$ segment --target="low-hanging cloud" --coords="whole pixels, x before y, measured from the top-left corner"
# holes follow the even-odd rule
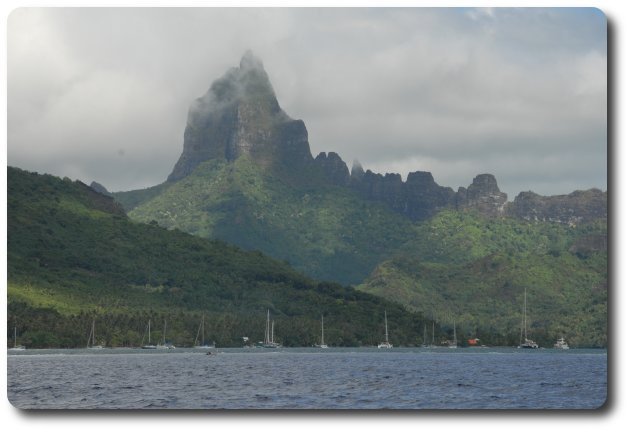
[[[336,151],[348,162],[358,158],[364,168],[379,172],[431,171],[439,184],[452,187],[467,186],[477,173],[494,172],[502,189],[512,197],[522,189],[550,195],[593,187],[606,188],[607,131],[606,18],[594,9],[51,9],[16,9],[8,20],[8,163],[22,168],[101,183],[111,190],[128,190],[160,183],[166,178],[181,152],[187,113],[192,101],[206,92],[212,82],[234,66],[249,48],[263,61],[282,107],[291,117],[305,120],[312,152]]]

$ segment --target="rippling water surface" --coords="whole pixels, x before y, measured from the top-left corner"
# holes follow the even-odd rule
[[[607,356],[604,350],[542,350],[476,349],[398,349],[385,351],[373,349],[286,349],[276,350],[254,349],[220,349],[212,356],[190,350],[174,350],[167,352],[124,349],[82,350],[29,350],[8,356],[8,398],[15,407],[44,409],[89,408],[249,409],[495,409],[595,409],[604,404],[607,396]]]

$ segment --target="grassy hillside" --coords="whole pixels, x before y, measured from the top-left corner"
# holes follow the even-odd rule
[[[265,313],[269,308],[275,320],[277,337],[288,345],[309,345],[318,341],[320,313],[325,315],[328,343],[335,345],[375,344],[382,336],[382,313],[387,308],[391,337],[396,344],[418,344],[418,336],[425,323],[420,314],[412,314],[394,303],[332,283],[316,282],[291,269],[287,264],[267,257],[259,252],[246,252],[220,241],[201,239],[177,230],[167,230],[157,225],[132,222],[111,199],[95,192],[81,183],[8,168],[8,327],[10,334],[17,325],[21,343],[31,346],[80,346],[85,344],[92,319],[97,319],[97,332],[107,345],[140,345],[147,320],[152,319],[155,328],[161,329],[163,321],[167,320],[167,339],[181,345],[192,345],[201,316],[205,313],[208,324],[207,332],[220,346],[238,345],[243,335],[255,341],[263,338]]]
[[[232,163],[210,161],[203,163],[191,175],[171,185],[158,195],[150,196],[128,213],[132,219],[148,223],[155,220],[160,226],[178,229],[201,237],[221,239],[247,249],[256,250],[288,262],[297,269],[319,279],[334,280],[343,283],[359,283],[381,261],[385,259],[405,241],[412,230],[412,222],[380,204],[363,201],[349,189],[320,184],[316,184],[309,187],[282,180],[280,176],[271,176],[245,155]],[[114,194],[129,201],[129,192],[125,195]]]
[[[444,211],[416,228],[416,235],[412,241],[406,243],[398,255],[381,263],[358,289],[393,300],[444,323],[456,322],[461,337],[480,337],[485,343],[515,345],[519,339],[524,290],[528,289],[528,311],[529,331],[539,343],[551,346],[557,337],[563,336],[576,346],[605,346],[607,342],[607,231],[605,221],[574,227],[549,223],[533,223],[511,219],[488,220],[471,213]]]

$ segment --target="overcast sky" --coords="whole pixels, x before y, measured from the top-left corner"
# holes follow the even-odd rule
[[[114,192],[145,187],[164,182],[181,153],[188,106],[249,49],[262,59],[283,109],[293,118],[305,120],[312,153],[335,151],[350,165],[357,158],[365,169],[381,172],[431,171],[438,184],[451,187],[468,186],[477,173],[493,173],[511,201],[519,191],[530,190],[543,194],[561,194],[593,187],[607,189],[607,58],[606,17],[596,9],[124,9],[16,9],[8,19],[8,165],[78,179],[88,183],[95,179]]]

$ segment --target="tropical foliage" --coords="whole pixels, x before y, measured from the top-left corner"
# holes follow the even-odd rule
[[[161,184],[161,192],[138,201],[129,214],[135,220],[178,229],[206,238],[216,238],[281,259],[310,276],[359,285],[358,289],[389,299],[444,323],[443,331],[452,331],[453,322],[462,327],[462,336],[482,337],[487,343],[515,345],[519,340],[522,297],[526,286],[531,294],[531,331],[543,343],[551,345],[557,337],[565,336],[575,345],[605,346],[607,342],[607,224],[604,220],[572,226],[560,223],[527,221],[513,218],[486,218],[473,211],[444,210],[429,220],[415,223],[377,202],[360,199],[351,189],[318,182],[283,181],[282,177],[264,169],[245,156],[230,163],[213,160],[200,165],[192,174],[177,182]]]
[[[381,263],[358,289],[398,301],[441,322],[456,322],[462,336],[477,337],[488,343],[503,345],[515,345],[520,337],[524,291],[527,287],[529,332],[540,343],[549,346],[562,335],[578,346],[607,346],[607,230],[605,221],[571,227],[563,224],[527,222],[508,218],[489,220],[474,213],[445,211],[417,227],[417,237],[406,244],[398,255]]]
[[[145,224],[130,221],[113,200],[97,193],[82,183],[8,168],[8,328],[10,340],[16,326],[22,344],[32,347],[85,346],[93,319],[97,324],[97,337],[110,346],[138,346],[145,335],[145,326],[150,318],[158,332],[151,337],[160,340],[164,320],[167,328],[166,339],[181,345],[192,345],[202,316],[206,316],[208,337],[222,346],[239,346],[244,335],[255,341],[263,338],[266,310],[270,310],[275,321],[277,337],[287,346],[307,346],[318,342],[321,313],[326,320],[327,342],[332,345],[356,346],[377,344],[383,333],[382,314],[387,309],[390,325],[390,335],[395,344],[418,344],[420,331],[426,323],[421,314],[408,312],[400,305],[335,283],[317,282],[291,269],[287,263],[269,258],[257,251],[247,252],[218,240],[206,240],[175,230],[167,230],[154,223]]]
[[[285,181],[281,177],[263,169],[245,155],[231,163],[210,160],[200,165],[192,174],[177,182],[168,185],[160,194],[150,197],[139,206],[128,209],[131,219],[147,223],[155,221],[161,226],[171,229],[175,228],[202,237],[220,239],[248,250],[259,250],[266,254],[288,262],[297,269],[317,279],[334,280],[341,283],[359,283],[381,261],[389,257],[408,237],[413,225],[407,218],[392,211],[381,204],[363,201],[348,188],[337,187],[316,182],[309,185]],[[134,195],[115,195],[116,199],[123,198],[129,206]]]

